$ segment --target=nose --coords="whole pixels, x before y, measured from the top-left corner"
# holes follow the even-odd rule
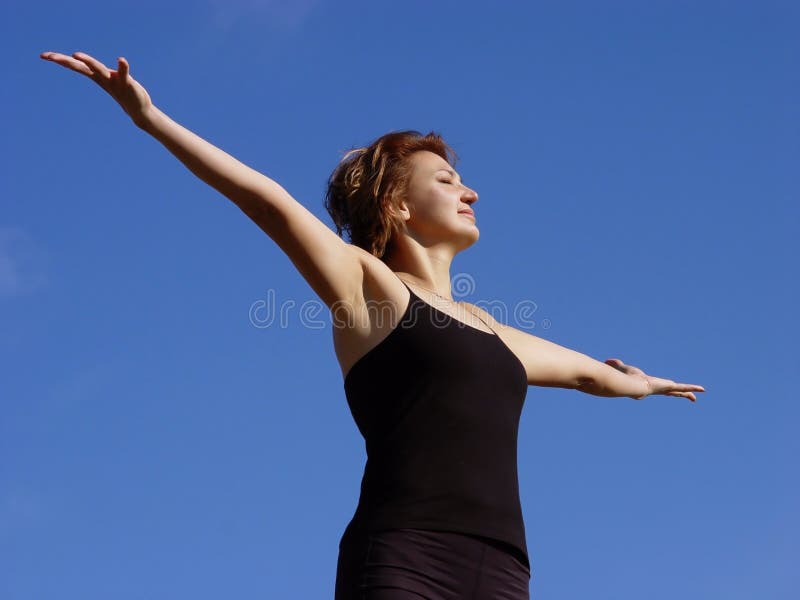
[[[477,193],[472,189],[465,186],[465,190],[463,196],[462,194],[462,199],[470,205],[476,202],[479,197]]]

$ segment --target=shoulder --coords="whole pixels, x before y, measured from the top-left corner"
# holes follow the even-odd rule
[[[495,319],[491,304],[488,310],[466,302],[480,317],[485,319],[525,367],[529,384],[576,389],[584,382],[590,379],[600,363],[585,354],[532,334],[511,325],[507,325]],[[505,314],[499,310],[500,315]]]
[[[343,374],[348,373],[350,368],[363,356],[385,338],[391,331],[407,308],[410,301],[410,295],[405,286],[393,271],[380,259],[358,246],[350,245],[350,250],[359,260],[362,266],[363,278],[359,292],[351,307],[350,312],[346,311],[342,318],[334,317],[333,338],[334,346]]]
[[[522,351],[521,345],[542,339],[507,323],[509,319],[508,307],[504,302],[481,302],[477,304],[466,302],[462,302],[468,309],[481,318],[487,323],[510,345],[515,345]]]
[[[461,301],[460,304],[466,308],[471,312],[482,319],[493,328],[509,328],[502,321],[498,321],[496,317],[497,311],[493,310],[491,306],[489,310],[481,306],[465,301]],[[501,315],[501,319],[505,319],[505,315]],[[487,303],[480,303],[485,305]]]
[[[498,336],[527,368],[527,360],[530,356],[533,347],[532,343],[539,339],[532,335],[504,322],[508,319],[507,308],[503,303],[494,304],[480,302],[483,306],[463,301],[462,305],[489,325]]]

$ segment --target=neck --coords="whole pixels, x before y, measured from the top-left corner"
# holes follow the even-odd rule
[[[452,252],[446,248],[424,248],[418,245],[397,245],[389,256],[385,257],[384,262],[401,278],[412,284],[416,284],[421,287],[447,298],[451,297],[450,269],[453,258]]]

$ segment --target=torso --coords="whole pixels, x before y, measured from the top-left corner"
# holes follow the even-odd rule
[[[379,265],[375,270],[363,269],[364,309],[364,328],[351,327],[352,338],[344,328],[338,336],[345,394],[353,419],[364,439],[367,455],[358,506],[344,534],[408,528],[461,533],[506,542],[517,550],[521,560],[528,563],[517,473],[517,441],[519,421],[527,390],[525,367],[496,331],[496,321],[487,318],[488,326],[471,313],[471,305],[447,308],[444,301],[434,302],[435,295],[414,285],[411,274],[397,273]],[[384,302],[389,314],[384,320],[367,318],[367,301]],[[513,338],[512,328],[503,333]],[[366,332],[359,342],[359,331]]]
[[[364,268],[363,297],[356,300],[352,321],[345,326],[333,326],[334,348],[344,378],[354,364],[389,335],[407,308],[410,301],[410,294],[403,282],[388,266],[379,259],[363,251],[362,255]],[[465,324],[488,333],[497,333],[497,329],[488,327],[484,320],[492,324],[491,316],[481,309],[467,302],[461,301],[457,305],[445,303],[440,299],[406,280],[420,298],[440,311]],[[503,338],[504,343],[509,341]]]

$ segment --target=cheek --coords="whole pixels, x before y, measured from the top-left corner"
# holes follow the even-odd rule
[[[434,199],[432,198],[424,207],[423,211],[421,214],[426,220],[436,222],[442,222],[451,221],[454,211],[451,203],[439,198]]]
[[[451,197],[434,188],[412,190],[409,199],[412,204],[412,213],[414,217],[420,224],[427,223],[434,223],[451,222],[457,215],[457,202]]]

